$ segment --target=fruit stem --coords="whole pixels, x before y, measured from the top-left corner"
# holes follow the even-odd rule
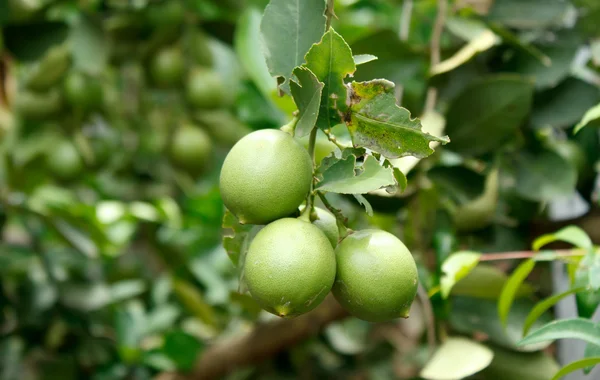
[[[315,164],[315,147],[317,132],[318,130],[315,125],[311,131],[309,138],[308,151],[311,159],[313,171],[313,177],[311,182],[310,191],[308,195],[306,203],[306,207],[303,213],[304,214],[308,215],[309,221],[313,221],[312,217],[314,214],[314,201],[315,193],[314,188],[315,178],[314,173],[316,165]]]
[[[280,130],[290,134],[290,135],[294,136],[295,132],[295,129],[298,121],[298,117],[296,116],[294,116],[292,120],[288,123],[280,127]]]
[[[323,193],[317,190],[316,193],[319,197],[326,208],[332,213],[333,213],[336,218],[337,223],[339,231],[340,240],[344,238],[352,232],[347,226],[347,218],[342,214],[341,210],[338,209],[331,205],[332,204],[328,201]]]
[[[331,25],[331,21],[333,17],[337,18],[337,17],[334,11],[334,0],[327,0],[326,11],[325,9],[326,21],[326,31],[330,29]]]

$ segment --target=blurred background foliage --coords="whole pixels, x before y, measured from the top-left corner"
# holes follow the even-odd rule
[[[217,185],[220,164],[231,145],[251,130],[278,127],[288,122],[295,107],[290,97],[277,97],[276,82],[269,76],[260,46],[259,23],[266,0],[104,0],[0,0],[0,233],[0,379],[147,379],[192,371],[202,356],[236,338],[247,336],[258,323],[275,323],[249,296],[238,292],[238,275],[221,245],[223,209]],[[400,159],[393,162],[408,175],[409,188],[399,196],[380,191],[367,195],[375,214],[367,217],[353,197],[331,197],[356,229],[374,225],[400,236],[415,255],[424,287],[430,291],[439,284],[444,258],[462,248],[486,253],[528,250],[534,237],[568,224],[579,224],[597,244],[600,240],[598,172],[600,141],[594,118],[575,136],[571,131],[588,110],[600,102],[600,3],[595,0],[449,0],[440,41],[441,62],[431,65],[431,41],[439,5],[436,0],[338,0],[333,26],[350,44],[355,54],[373,54],[380,59],[361,65],[354,79],[388,78],[398,84],[398,99],[415,115],[423,115],[425,129],[437,135],[449,134],[452,142],[425,160]],[[322,330],[241,368],[226,367],[216,376],[234,379],[334,378],[373,379],[416,378],[428,358],[427,308],[416,302],[409,320],[376,325],[338,315]],[[435,293],[431,298],[438,335],[461,334],[483,342],[495,353],[491,365],[473,377],[481,379],[550,379],[558,367],[551,345],[517,347],[523,322],[535,301],[553,292],[549,266],[540,264],[520,290],[504,330],[497,315],[495,301],[516,261],[502,261],[499,265],[482,264],[453,288],[448,300]],[[600,292],[578,299],[578,315],[590,317],[600,302]],[[437,110],[423,114],[426,95],[430,86],[437,88]],[[336,148],[321,135],[316,146],[318,160]],[[258,351],[279,337],[256,332],[254,345]],[[451,361],[461,354],[460,345],[448,355]],[[194,370],[189,378],[203,378]],[[548,313],[538,323],[553,319]]]

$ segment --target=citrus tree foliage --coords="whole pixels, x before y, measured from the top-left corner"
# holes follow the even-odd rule
[[[599,324],[591,319],[600,304],[599,207],[600,111],[600,6],[596,0],[392,1],[261,0],[127,1],[8,0],[0,4],[0,379],[134,379],[168,378],[176,371],[193,378],[246,378],[343,378],[353,375],[369,378],[403,378],[554,379],[575,371],[591,372],[600,361]],[[218,186],[219,169],[230,147],[253,130],[283,127],[308,149],[313,139],[315,162],[313,193],[315,205],[334,214],[341,233],[368,228],[384,229],[402,239],[417,262],[422,292],[407,321],[375,324],[329,312],[327,302],[306,317],[315,331],[286,340],[305,319],[273,322],[247,293],[243,267],[249,244],[263,226],[242,225],[224,209]],[[585,354],[560,368],[551,345],[565,337],[583,342]],[[574,317],[555,320],[553,309],[565,299],[575,299]],[[564,268],[562,288],[551,285],[550,261]],[[286,333],[260,335],[280,322]],[[197,364],[221,370],[205,376]],[[231,345],[247,338],[247,347]]]

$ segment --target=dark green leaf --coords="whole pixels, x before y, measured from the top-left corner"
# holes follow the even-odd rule
[[[464,89],[451,103],[446,114],[446,131],[452,140],[451,150],[464,154],[479,155],[496,150],[503,143],[511,137],[515,136],[519,127],[525,120],[530,111],[533,92],[533,87],[531,83],[520,77],[506,76],[494,76],[473,83]]]
[[[551,322],[534,331],[522,339],[518,344],[521,346],[538,343],[552,341],[559,339],[580,339],[596,345],[600,345],[600,325],[588,319],[580,318],[575,318],[571,319],[564,319]]]
[[[295,136],[300,137],[308,135],[312,129],[316,127],[324,84],[320,82],[312,72],[307,67],[297,67],[293,72],[298,81],[291,80],[290,84],[290,89],[299,112],[298,119],[295,130]]]
[[[516,192],[524,198],[535,201],[549,201],[556,197],[570,194],[575,188],[577,177],[577,173],[575,167],[565,160],[563,157],[552,151],[545,150],[536,154],[529,152],[523,152],[517,159]]]
[[[509,313],[517,292],[521,285],[532,271],[535,265],[535,261],[533,259],[529,259],[520,264],[511,275],[505,284],[498,300],[498,313],[501,323],[505,326],[507,325]]]
[[[16,59],[24,61],[33,61],[41,58],[50,47],[60,44],[67,38],[69,29],[67,25],[61,22],[45,22],[43,23],[17,24],[7,26],[3,31],[5,45],[6,49],[12,53]]]
[[[422,131],[422,126],[418,118],[412,119],[409,111],[396,105],[396,100],[394,96],[394,84],[385,80],[376,80],[368,82],[351,82],[351,120],[348,126],[354,146],[368,148],[388,158],[396,158],[406,156],[413,156],[420,158],[430,155],[434,151],[429,147],[430,142],[435,141],[445,144],[451,141],[446,137],[436,137]]]
[[[202,343],[192,336],[181,331],[176,331],[166,334],[164,344],[162,350],[167,356],[177,364],[177,368],[181,370],[188,371],[192,369],[203,347]]]
[[[495,0],[490,10],[488,16],[490,20],[499,22],[511,28],[526,29],[538,29],[560,25],[566,13],[569,9],[569,3],[561,0]]]
[[[560,366],[552,356],[543,352],[529,353],[515,352],[492,346],[494,354],[494,358],[491,364],[481,373],[486,380],[514,380],[518,379],[529,380],[550,380],[555,373],[559,370]]]
[[[271,0],[264,13],[260,26],[265,51],[266,61],[272,76],[285,78],[284,89],[288,85],[294,68],[303,64],[305,56],[313,44],[320,40],[325,30],[325,2],[321,0],[308,0],[304,1],[290,0]],[[318,72],[312,71],[323,81]]]
[[[344,83],[344,78],[350,74],[354,73],[356,69],[351,49],[340,35],[331,28],[323,36],[320,42],[312,46],[306,56],[306,65],[324,85],[317,126],[322,129],[330,129],[341,122],[340,113],[346,112],[347,107],[346,103],[347,89]]]

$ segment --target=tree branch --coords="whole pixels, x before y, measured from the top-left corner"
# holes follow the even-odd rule
[[[191,380],[200,379],[205,380],[221,378],[228,373],[245,366],[252,365],[269,358],[281,351],[296,344],[317,333],[327,325],[348,315],[330,294],[322,304],[310,312],[293,319],[279,319],[272,322],[257,325],[254,330],[245,336],[233,338],[216,344],[203,353],[192,373],[188,375],[180,375],[175,378],[179,380]]]

